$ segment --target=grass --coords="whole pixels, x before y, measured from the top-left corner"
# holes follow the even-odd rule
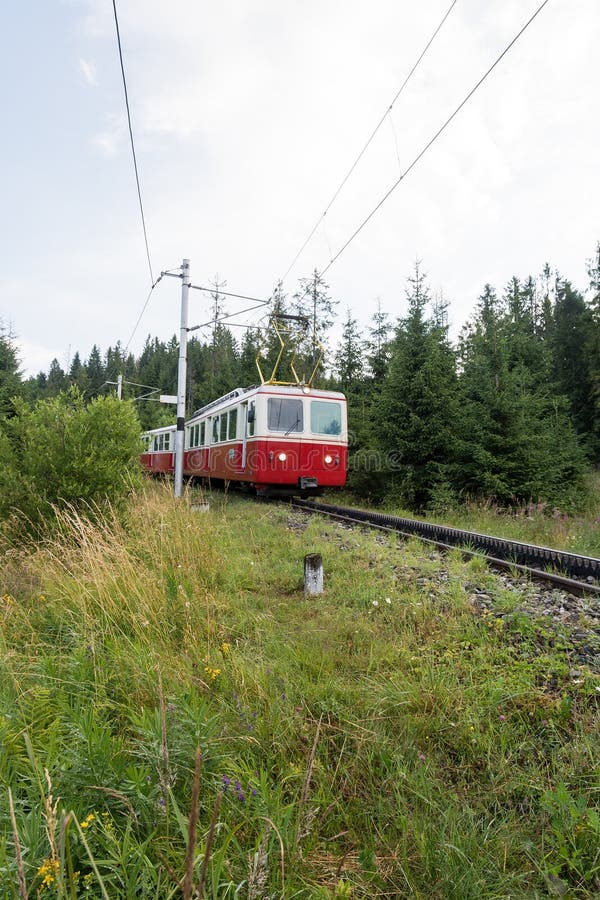
[[[518,616],[512,596],[477,558],[467,563],[456,553],[444,559],[415,542],[403,545],[315,518],[306,522],[285,507],[259,506],[231,498],[212,499],[210,513],[194,512],[188,502],[175,503],[166,488],[152,486],[132,502],[125,522],[114,517],[94,526],[71,511],[61,514],[58,530],[38,544],[3,548],[0,650],[0,891],[2,897],[265,897],[595,897],[600,890],[599,675],[586,669],[573,680],[569,648],[544,626]],[[327,590],[318,600],[303,598],[302,559],[307,552],[323,553]],[[495,600],[503,617],[475,615],[470,593],[479,585]]]

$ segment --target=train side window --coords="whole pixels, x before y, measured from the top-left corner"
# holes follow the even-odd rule
[[[170,449],[170,442],[171,434],[167,432],[164,436],[164,450],[166,451]]]
[[[255,421],[256,415],[255,402],[251,401],[248,406],[247,417],[247,434],[249,437],[253,437],[255,432]]]
[[[152,452],[156,452],[158,448],[158,437],[156,436],[155,435],[152,441]]]
[[[234,440],[237,436],[237,407],[236,407],[229,411],[228,434],[228,440]]]
[[[220,424],[219,435],[220,441],[227,441],[227,413],[225,413],[220,415]]]
[[[303,405],[302,400],[298,399],[278,398],[268,398],[268,427],[269,431],[283,432],[287,434],[302,432],[304,428],[303,419]]]
[[[342,424],[341,404],[332,402],[313,400],[311,403],[311,431],[315,434],[337,435],[341,434]]]
[[[219,417],[215,416],[212,421],[213,425],[212,430],[212,443],[214,444],[218,442],[219,438]]]
[[[205,423],[204,421],[200,423],[199,430],[200,428],[199,435],[199,446],[204,446],[205,442]]]

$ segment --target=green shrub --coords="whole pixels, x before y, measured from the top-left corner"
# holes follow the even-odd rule
[[[3,422],[0,431],[0,452],[5,465],[0,476],[0,514],[4,517],[15,511],[33,522],[48,517],[55,505],[93,508],[107,500],[118,503],[139,477],[140,425],[133,405],[108,397],[96,398],[87,405],[77,388],[72,388],[56,397],[39,401],[33,407],[20,400],[15,401],[15,417]]]

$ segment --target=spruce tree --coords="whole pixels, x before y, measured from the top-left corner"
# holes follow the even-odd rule
[[[382,311],[380,298],[378,298],[376,311],[372,316],[369,331],[369,337],[366,345],[368,362],[371,376],[375,382],[380,382],[385,376],[388,369],[390,346],[390,334],[391,328],[388,315]]]
[[[343,325],[341,339],[334,356],[334,371],[342,390],[348,395],[355,393],[364,376],[364,355],[365,349],[357,321],[348,308],[346,319]]]
[[[568,280],[560,280],[557,285],[556,301],[554,311],[553,355],[554,371],[554,378],[558,391],[569,399],[572,419],[578,433],[588,442],[593,441],[594,425],[594,396],[593,361],[589,355],[589,339],[594,327],[592,312],[579,292],[575,290]]]
[[[56,396],[68,387],[68,380],[64,371],[55,357],[51,362],[48,374],[46,386],[46,396],[51,397]]]
[[[583,458],[567,413],[567,401],[555,392],[551,383],[544,379],[537,348],[543,344],[533,333],[533,320],[518,284],[513,278],[502,302],[498,300],[492,288],[486,285],[473,320],[463,331],[460,347],[461,376],[460,381],[463,427],[459,447],[459,472],[463,491],[470,496],[485,496],[506,504],[520,503],[532,500],[554,503],[570,502],[578,491],[583,467]]]
[[[600,463],[600,242],[598,242],[595,251],[595,256],[588,261],[589,291],[590,327],[586,343],[586,351],[589,362],[591,413],[591,427],[590,452],[596,463]]]
[[[22,392],[22,384],[16,348],[13,339],[10,334],[0,327],[0,419],[14,414],[13,398]]]
[[[391,346],[391,354],[388,373],[383,383],[375,417],[381,448],[384,455],[383,466],[389,473],[393,491],[397,497],[414,508],[422,508],[434,502],[439,495],[448,492],[453,478],[458,424],[457,383],[454,353],[448,339],[447,329],[439,326],[426,312],[431,298],[419,262],[409,280],[407,316],[399,322]]]
[[[300,278],[299,287],[294,296],[294,310],[296,314],[307,318],[309,323],[306,332],[298,343],[297,352],[300,361],[300,365],[308,378],[321,356],[321,369],[327,365],[329,349],[327,342],[328,334],[335,320],[335,310],[339,302],[331,298],[328,284],[315,268],[310,278]]]

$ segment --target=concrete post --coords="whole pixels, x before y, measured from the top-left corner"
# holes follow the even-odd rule
[[[323,593],[323,566],[321,554],[309,554],[304,557],[304,590],[305,596],[315,596]]]

